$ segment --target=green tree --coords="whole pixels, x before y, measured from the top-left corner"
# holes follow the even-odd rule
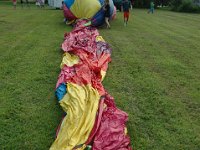
[[[170,6],[171,6],[173,10],[177,10],[180,5],[182,4],[182,0],[170,0]]]
[[[155,4],[155,6],[156,8],[159,4],[159,6],[169,5],[169,2],[171,1],[168,0],[134,0],[134,7],[145,8],[149,8],[150,4],[151,1],[153,1]]]

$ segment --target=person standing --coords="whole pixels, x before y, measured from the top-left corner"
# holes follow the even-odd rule
[[[153,15],[154,11],[154,6],[155,6],[153,1],[151,1],[150,6],[150,8],[148,12],[149,14],[151,12]]]
[[[128,26],[127,25],[129,18],[129,13],[131,8],[132,10],[132,6],[129,0],[123,0],[122,4],[121,9],[124,13],[124,26]]]
[[[23,9],[23,0],[20,0],[21,6]]]
[[[22,0],[20,0],[21,4],[22,9],[24,5],[24,1]],[[25,0],[26,2],[27,7],[29,7],[30,9],[29,1],[27,0]]]
[[[110,7],[109,0],[105,0],[104,11],[105,9],[105,22],[107,26],[107,28],[111,29],[109,28],[111,28],[110,25],[109,21],[110,15]]]
[[[26,0],[26,3],[27,7],[31,8],[30,7],[29,2],[30,1]]]
[[[17,0],[13,0],[13,4],[15,10],[16,8]]]
[[[45,6],[45,0],[41,0],[41,4],[40,4],[43,9]]]

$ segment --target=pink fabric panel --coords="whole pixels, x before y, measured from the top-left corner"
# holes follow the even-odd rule
[[[70,8],[69,10],[65,4],[63,4],[63,9],[64,17],[68,20],[72,20],[77,19],[72,13],[70,10]]]

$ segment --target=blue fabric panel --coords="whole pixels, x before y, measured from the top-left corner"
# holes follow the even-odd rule
[[[68,9],[69,7],[69,10],[71,6],[72,6],[74,2],[74,0],[64,0],[64,2]]]
[[[56,88],[55,94],[58,100],[58,101],[62,100],[62,99],[67,92],[66,89],[66,85],[67,84],[63,83],[62,84],[61,83],[57,89]]]

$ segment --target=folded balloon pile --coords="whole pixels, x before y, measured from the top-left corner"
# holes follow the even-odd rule
[[[127,150],[131,150],[130,139],[127,133],[126,123],[128,119],[128,115],[124,112],[116,107],[113,97],[111,97],[103,87],[102,82],[106,74],[108,68],[108,64],[111,60],[111,49],[110,47],[99,34],[98,30],[90,25],[86,19],[81,19],[76,22],[73,30],[69,33],[65,34],[63,43],[61,47],[64,52],[62,61],[60,67],[61,69],[56,86],[56,96],[65,114],[57,130],[56,138],[49,150]]]

